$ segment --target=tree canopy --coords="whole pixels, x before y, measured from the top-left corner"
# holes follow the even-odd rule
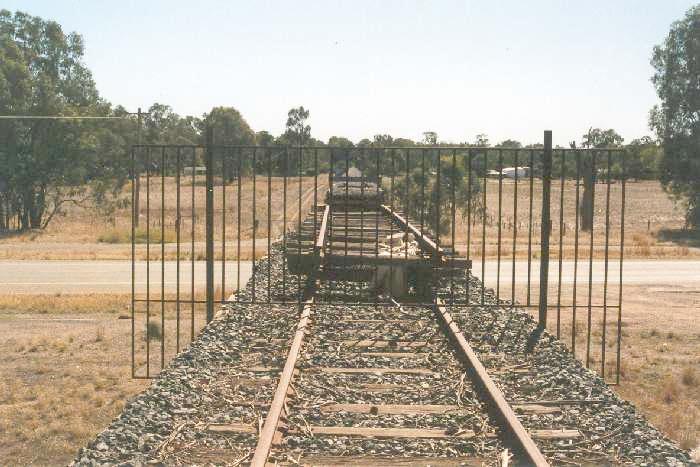
[[[11,218],[17,219],[18,228],[43,228],[68,202],[79,203],[89,197],[101,198],[107,190],[120,185],[126,177],[123,150],[125,144],[122,133],[128,129],[123,122],[112,125],[91,121],[31,120],[3,120],[0,124],[0,133],[3,143],[0,148],[0,228],[7,228]],[[35,116],[55,115],[68,116],[82,115],[107,116],[124,110],[115,110],[100,98],[91,74],[83,62],[83,39],[76,33],[66,34],[58,23],[19,12],[13,14],[6,10],[0,10],[0,114]]]
[[[654,47],[651,62],[655,70],[652,80],[661,103],[653,108],[650,113],[650,125],[656,132],[663,146],[659,169],[660,180],[667,191],[676,198],[684,200],[687,204],[686,223],[696,228],[700,228],[700,59],[700,6],[696,6],[688,10],[684,18],[673,23],[668,34],[663,43]]]

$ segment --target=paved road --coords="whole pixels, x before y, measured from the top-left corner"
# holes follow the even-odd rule
[[[131,289],[131,263],[127,261],[68,261],[59,260],[55,261],[0,261],[0,293],[129,293]],[[623,271],[624,283],[628,285],[700,285],[700,261],[669,261],[631,260],[625,261]],[[168,292],[175,292],[177,281],[175,261],[165,261],[165,287]],[[136,262],[136,292],[146,292],[146,262]],[[152,261],[150,266],[151,290],[160,290],[161,266],[160,261]],[[235,261],[226,261],[227,290],[236,289],[237,265]],[[203,290],[205,283],[205,262],[195,261],[195,287]],[[188,288],[191,280],[191,266],[189,262],[181,262],[180,278],[183,289]],[[572,284],[574,276],[573,261],[564,261],[562,271],[562,284]],[[488,285],[495,285],[497,273],[497,262],[489,260],[486,265],[485,277]],[[516,284],[527,283],[527,261],[516,261]],[[501,280],[503,284],[510,284],[513,264],[504,260],[501,265]],[[593,281],[600,284],[604,278],[604,262],[593,261]],[[241,283],[246,283],[251,274],[251,261],[241,261]],[[611,261],[609,265],[609,280],[615,284],[619,277],[619,262]],[[588,261],[580,261],[578,267],[578,281],[588,281]],[[531,272],[532,283],[539,283],[539,262],[533,260]],[[555,281],[558,276],[558,263],[554,260],[550,266],[550,278]],[[215,277],[218,286],[221,276],[221,264],[217,262],[215,266]],[[474,263],[474,273],[481,277],[481,262],[477,259]]]
[[[0,293],[18,293],[27,294],[50,293],[131,293],[131,262],[120,260],[95,260],[73,261],[56,260],[54,261],[0,261]],[[177,285],[177,267],[175,261],[165,261],[165,288],[167,292],[175,292]],[[147,263],[139,260],[136,264],[136,292],[145,292],[147,281]],[[150,261],[150,286],[153,291],[161,289],[161,261]],[[195,289],[202,290],[206,285],[205,261],[195,261],[194,274]],[[192,276],[191,262],[181,260],[180,269],[181,290],[189,290]],[[235,290],[238,269],[236,262],[226,261],[226,290]],[[251,274],[252,267],[250,261],[241,261],[240,279],[244,285]],[[217,287],[221,280],[221,262],[216,262],[213,270]]]
[[[628,285],[700,285],[700,261],[672,260],[625,260],[623,266],[623,284]],[[574,279],[574,261],[562,261],[562,284],[572,284]],[[605,262],[593,260],[592,283],[603,283],[605,276]],[[516,284],[527,283],[528,266],[526,261],[515,261]],[[495,284],[498,272],[497,261],[487,261],[484,275],[487,284]],[[500,272],[501,283],[511,284],[513,263],[504,259],[501,263]],[[619,260],[610,260],[608,266],[608,279],[610,283],[619,283]],[[588,282],[588,260],[579,260],[577,271],[578,282]],[[531,266],[531,283],[539,283],[539,260],[533,260]],[[549,271],[550,282],[558,280],[558,261],[551,261]],[[481,276],[481,261],[477,258],[473,264],[474,275]]]

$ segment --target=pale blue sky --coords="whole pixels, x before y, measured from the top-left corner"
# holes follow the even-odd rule
[[[116,1],[2,0],[0,7],[53,19],[84,36],[87,61],[103,97],[133,110],[157,101],[171,105],[177,113],[201,115],[215,105],[233,106],[240,110],[253,129],[282,133],[288,108],[303,105],[311,110],[312,135],[324,140],[333,135],[344,135],[354,140],[380,133],[420,140],[423,130],[436,130],[441,140],[450,142],[473,141],[475,134],[485,132],[493,143],[511,137],[526,143],[541,141],[543,129],[553,129],[555,145],[576,139],[590,126],[616,129],[627,141],[648,134],[647,113],[657,99],[650,81],[652,47],[662,41],[673,21],[681,18],[693,2],[680,0],[498,1],[247,1]]]

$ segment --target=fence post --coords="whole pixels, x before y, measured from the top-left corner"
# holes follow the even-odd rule
[[[549,260],[549,244],[551,229],[550,202],[552,170],[552,130],[544,130],[544,137],[543,167],[542,180],[543,189],[542,194],[541,235],[540,274],[539,320],[538,327],[542,329],[546,328],[547,322],[548,286]]]
[[[214,233],[213,184],[213,127],[209,124],[206,129],[205,157],[206,175],[206,320],[208,324],[213,319],[214,313]]]

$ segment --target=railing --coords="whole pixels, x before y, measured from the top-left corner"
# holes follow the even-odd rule
[[[383,304],[371,278],[379,266],[372,258],[387,257],[390,269],[401,267],[401,258],[407,261],[409,290],[401,303],[422,303],[439,292],[446,305],[458,307],[517,307],[532,311],[538,322],[564,341],[587,365],[619,380],[620,357],[625,198],[625,151],[614,149],[552,149],[550,133],[545,133],[543,148],[515,148],[418,146],[406,147],[339,147],[223,146],[213,144],[210,133],[206,145],[168,146],[141,145],[132,147],[132,365],[134,377],[150,377],[185,346],[214,315],[219,305],[232,302],[258,304],[287,303],[302,306],[306,274],[304,258],[318,250],[316,233],[324,222],[329,225],[324,247],[333,253],[324,259],[324,280],[329,291],[343,284],[334,278],[329,258],[359,256],[367,260],[369,279],[356,283],[356,290],[371,300],[341,293],[319,294],[318,303]],[[352,186],[359,187],[360,199],[374,200],[347,208],[324,203]],[[350,216],[358,221],[359,244],[347,234]],[[475,280],[459,286],[459,278],[469,264]],[[419,293],[418,281],[429,281],[429,294]],[[379,216],[391,215],[387,230],[381,230]],[[423,267],[408,261],[412,257],[423,258]],[[393,244],[394,234],[404,234],[399,246]],[[206,166],[205,176],[191,167]],[[616,339],[608,339],[611,324]],[[370,225],[375,235],[364,236]]]

